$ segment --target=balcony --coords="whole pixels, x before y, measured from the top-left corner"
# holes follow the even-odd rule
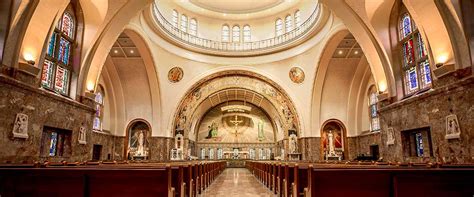
[[[322,14],[320,3],[317,5],[310,16],[299,26],[288,32],[272,38],[257,41],[247,42],[224,42],[203,38],[189,34],[172,25],[161,13],[156,3],[154,3],[152,13],[158,28],[159,33],[167,40],[179,46],[196,52],[213,55],[226,56],[254,56],[267,54],[284,50],[295,46],[303,42],[307,39],[311,37],[319,25]]]

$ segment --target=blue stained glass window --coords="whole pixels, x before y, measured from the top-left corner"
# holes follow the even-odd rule
[[[62,37],[61,36],[59,46],[58,57],[57,57],[63,64],[68,65],[69,62],[70,50],[71,43],[64,38]]]
[[[423,138],[422,134],[420,133],[416,133],[415,136],[416,146],[417,156],[419,157],[423,157],[424,153]]]
[[[54,52],[56,47],[57,33],[55,32],[54,31],[49,42],[47,51],[47,55],[51,57],[55,56],[54,55]]]
[[[418,83],[416,69],[417,68],[413,67],[411,69],[407,71],[408,73],[408,78],[410,91],[416,90],[418,87]]]
[[[426,87],[428,87],[431,83],[432,81],[431,76],[430,65],[428,60],[423,60],[425,61],[420,62],[419,67],[420,67],[420,71],[422,76],[422,84],[423,88]]]
[[[406,15],[403,15],[400,26],[400,30],[401,30],[400,34],[400,39],[402,39],[406,37],[411,33],[412,33],[412,24],[410,16],[408,14],[404,14]]]
[[[93,128],[95,130],[101,130],[101,122],[99,117],[94,117]]]
[[[58,137],[58,133],[56,132],[52,132],[51,134],[50,143],[49,156],[55,156],[56,154],[57,141]]]
[[[373,118],[377,116],[377,109],[376,105],[371,105],[371,117]]]

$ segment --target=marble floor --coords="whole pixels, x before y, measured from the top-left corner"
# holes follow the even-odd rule
[[[269,189],[265,187],[245,168],[228,168],[224,170],[224,171],[210,186],[210,187],[203,192],[201,196],[206,197],[216,197],[220,196],[229,197],[233,196],[244,197],[251,197],[263,196],[267,197],[274,196]]]

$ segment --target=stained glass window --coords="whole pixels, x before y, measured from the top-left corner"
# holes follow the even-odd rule
[[[298,9],[295,13],[294,17],[295,19],[295,27],[299,27],[301,24],[301,11],[299,10]]]
[[[406,37],[412,33],[412,24],[410,16],[409,17],[408,13],[405,13],[402,17],[399,25],[400,31],[400,39],[402,39]]]
[[[186,32],[187,32],[188,24],[188,19],[186,15],[181,15],[181,22],[180,20],[181,31]]]
[[[172,25],[177,28],[178,26],[178,12],[175,10],[173,10],[172,15]]]
[[[53,84],[52,85],[52,80],[54,75],[53,70],[54,72],[54,63],[48,60],[45,60],[43,66],[42,72],[41,81],[42,86],[48,88],[52,88]]]
[[[41,80],[41,85],[46,89],[54,91],[63,95],[68,95],[72,67],[71,63],[72,43],[74,43],[76,24],[72,7],[69,7],[63,14],[55,27],[47,46],[46,56],[43,65]]]
[[[50,142],[49,155],[50,156],[56,156],[56,150],[57,146],[58,134],[57,132],[51,132]]]
[[[249,25],[245,25],[243,28],[243,41],[246,42],[250,42],[251,40],[251,32],[250,27]]]
[[[276,36],[279,36],[283,34],[283,23],[282,19],[278,18],[275,23],[275,32]]]
[[[422,37],[420,30],[418,29],[408,13],[405,13],[401,15],[399,23],[399,37],[401,50],[401,54],[402,64],[405,95],[410,95],[418,92],[418,91],[427,89],[431,87],[432,82],[430,65],[428,57],[428,51]]]
[[[236,25],[237,26],[233,26],[232,31],[232,41],[235,42],[240,42],[240,27]]]
[[[196,36],[197,34],[197,22],[195,18],[193,18],[190,20],[189,29],[189,34]]]
[[[53,33],[50,40],[48,44],[47,55],[51,57],[54,55],[55,50],[56,46],[57,34],[58,33],[54,32]]]
[[[285,28],[286,32],[291,32],[289,31],[293,30],[293,23],[291,15],[287,15],[289,16],[286,16],[285,21]]]
[[[99,86],[96,93],[95,98],[95,103],[96,111],[95,116],[93,122],[93,130],[100,131],[102,130],[103,109],[104,105],[104,97],[103,88],[100,86]]]
[[[61,25],[61,30],[64,34],[65,35],[69,37],[69,38],[73,38],[75,29],[75,24],[74,20],[72,16],[69,12],[65,12],[63,15]]]
[[[62,94],[67,94],[68,90],[69,80],[69,70],[64,68],[60,66],[57,66],[56,68],[55,87],[55,91],[56,91]]]
[[[370,129],[372,132],[380,130],[380,126],[378,114],[377,113],[378,107],[377,102],[378,104],[377,91],[375,86],[372,86],[369,90],[369,113],[370,125]]]
[[[69,62],[70,50],[71,43],[68,41],[63,37],[61,37],[60,40],[59,44],[58,59],[60,61],[65,65],[68,65]]]
[[[222,41],[225,42],[229,42],[229,35],[230,37],[229,32],[229,26],[225,25],[222,27]]]
[[[416,152],[418,157],[423,157],[424,155],[424,151],[423,138],[422,133],[417,133],[415,134],[416,148]]]

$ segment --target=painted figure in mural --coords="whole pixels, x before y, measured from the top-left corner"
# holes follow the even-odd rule
[[[258,140],[261,141],[265,139],[263,138],[265,138],[263,129],[264,125],[263,121],[260,119],[258,122]]]
[[[216,123],[214,122],[213,121],[209,127],[208,125],[208,137],[207,135],[206,139],[211,139],[213,137],[217,137],[218,133],[218,127]]]

